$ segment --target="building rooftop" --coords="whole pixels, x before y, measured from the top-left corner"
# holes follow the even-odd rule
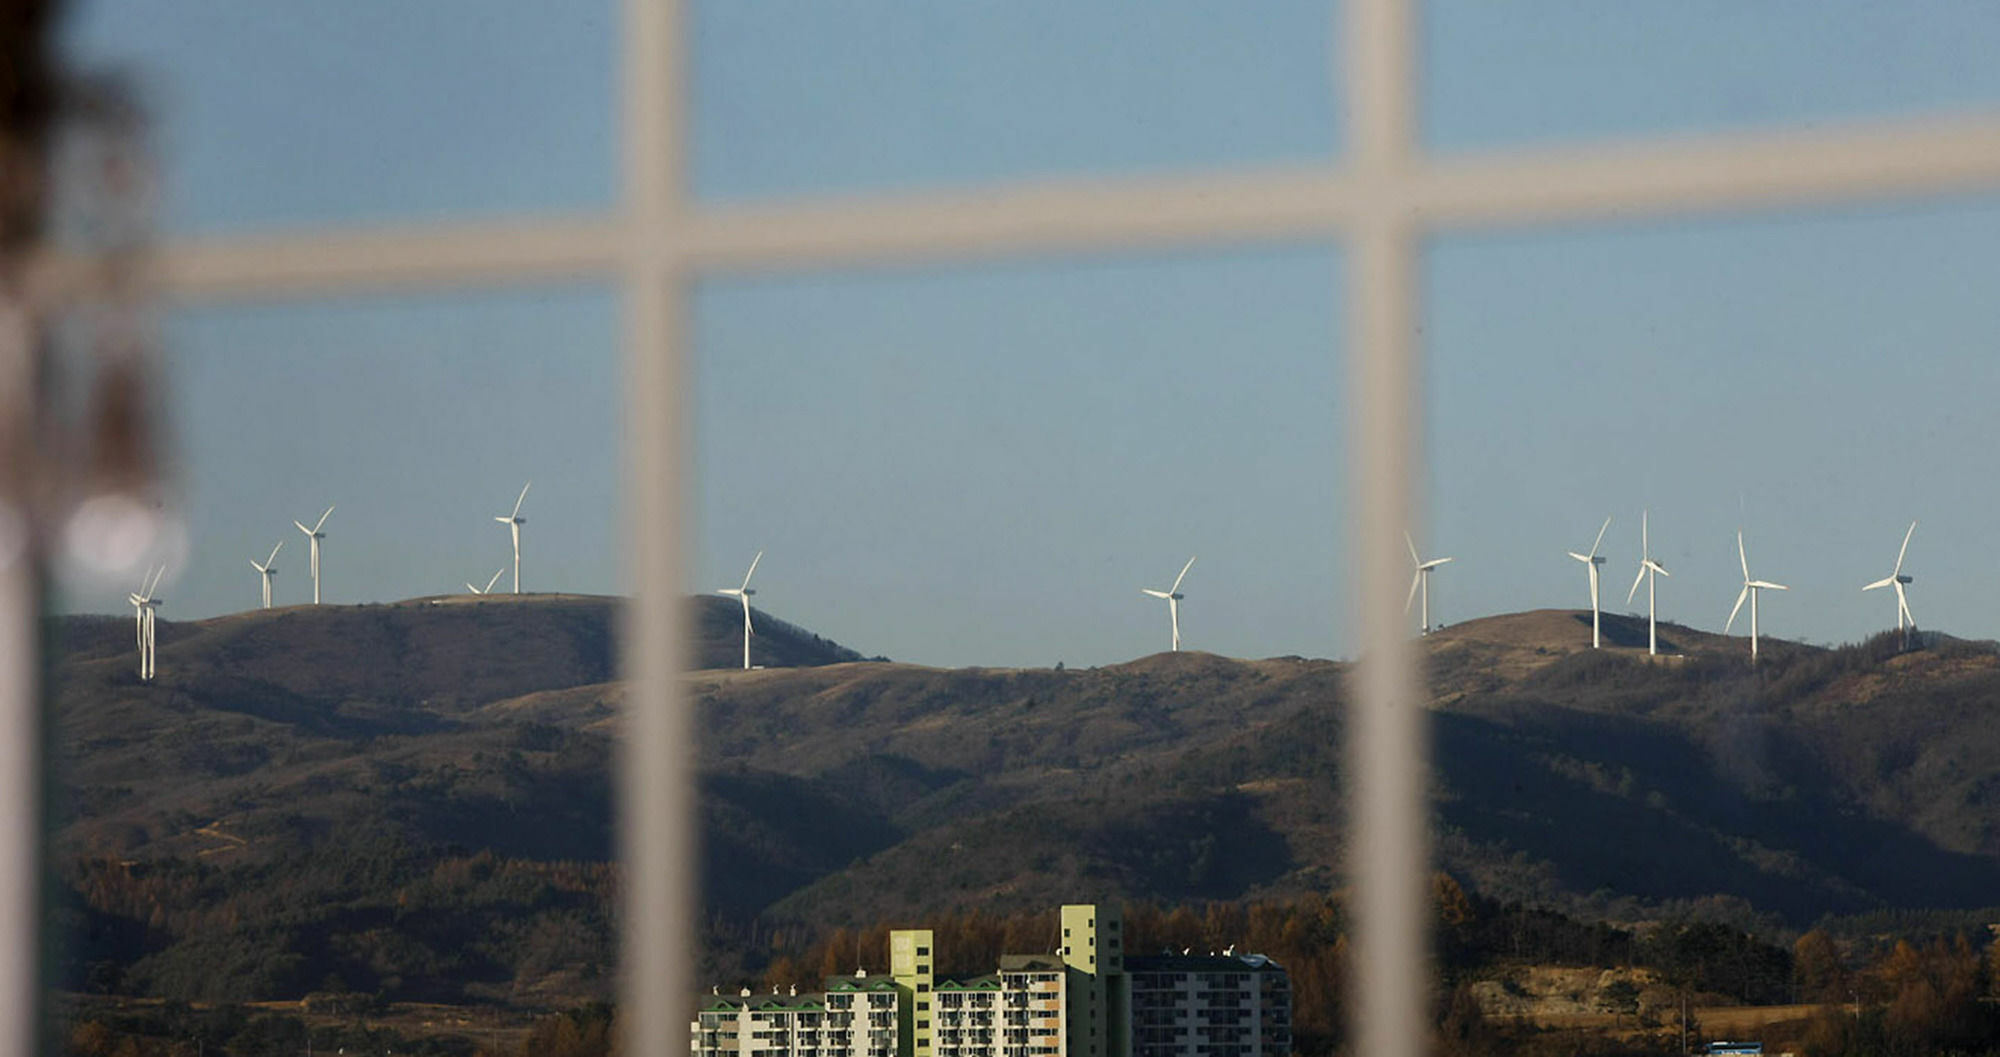
[[[1164,952],[1156,955],[1128,955],[1125,959],[1125,972],[1130,973],[1208,971],[1217,972],[1284,972],[1282,965],[1262,954],[1180,954]]]

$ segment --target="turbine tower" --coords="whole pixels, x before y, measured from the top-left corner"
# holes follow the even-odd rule
[[[497,581],[507,571],[504,565],[489,580],[488,584],[483,588],[476,586],[469,582],[465,583],[470,594],[482,595],[491,593],[493,588]]]
[[[1642,558],[1638,574],[1628,596],[1628,606],[1636,593],[1637,587],[1642,580],[1647,583],[1649,594],[1648,612],[1649,618],[1649,655],[1657,655],[1656,612],[1656,576],[1670,576],[1661,564],[1650,557],[1650,549],[1648,527],[1649,512],[1642,512]]]
[[[1171,651],[1180,651],[1181,637],[1178,622],[1178,603],[1185,597],[1177,590],[1197,557],[1191,556],[1170,588],[1164,591],[1153,589],[1141,589],[1143,594],[1166,600],[1169,606],[1171,633]]]
[[[496,516],[494,520],[508,525],[512,541],[513,555],[513,593],[520,594],[520,529],[526,519],[520,516],[520,509],[532,482],[530,481],[522,489],[512,513],[507,516]]]
[[[1593,649],[1600,648],[1600,568],[1607,559],[1598,554],[1598,549],[1611,521],[1608,515],[1588,555],[1570,551],[1569,556],[1585,564],[1588,572],[1589,591],[1592,609]]]
[[[719,594],[737,597],[741,603],[744,622],[743,655],[743,668],[748,671],[751,667],[750,651],[751,637],[754,633],[751,617],[750,597],[757,593],[748,586],[764,551],[759,550],[754,558],[741,585],[734,589],[719,589]]]
[[[1911,536],[1917,523],[1913,521],[1906,533],[1891,576],[1864,586],[1864,591],[1893,586],[1897,601],[1897,629],[1902,637],[1902,646],[1907,649],[1909,639],[1909,631],[1915,628],[1914,618],[1908,605],[1905,587],[1914,581],[1912,577],[1902,574],[1901,570]]]
[[[1427,635],[1430,631],[1428,603],[1428,579],[1431,571],[1455,559],[1448,557],[1427,560],[1421,559],[1410,535],[1406,531],[1406,542],[1409,548],[1415,570],[1409,594],[1406,598],[1406,614],[1421,590],[1422,600],[1420,634]]]
[[[249,562],[260,574],[262,593],[262,608],[272,608],[272,580],[278,571],[274,563],[276,555],[282,546],[282,539],[272,550],[264,563],[258,563],[253,559]]]
[[[1758,599],[1762,590],[1790,590],[1786,585],[1754,579],[1750,575],[1742,532],[1738,531],[1739,557],[1743,573],[1743,586],[1725,626],[1725,636],[1747,597],[1750,603],[1751,630],[1750,635],[1752,664],[1758,657],[1759,623]]]
[[[143,581],[140,591],[128,595],[128,601],[135,606],[136,637],[139,655],[139,675],[143,681],[153,680],[156,668],[156,610],[163,600],[152,596],[165,569],[161,566]]]
[[[310,573],[313,584],[313,604],[320,604],[320,561],[321,541],[326,537],[321,529],[335,507],[331,504],[311,529],[295,519],[294,524],[309,537],[310,545]]]

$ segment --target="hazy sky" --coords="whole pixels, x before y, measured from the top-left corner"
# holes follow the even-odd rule
[[[1340,252],[1330,245],[708,281],[696,295],[697,589],[732,585],[760,547],[760,605],[866,652],[937,664],[1104,664],[1165,647],[1166,613],[1137,589],[1163,586],[1193,553],[1183,624],[1188,646],[1244,656],[1347,652]],[[1770,633],[1818,641],[1850,640],[1892,622],[1893,601],[1857,589],[1884,574],[1912,517],[1912,606],[1925,627],[1998,636],[1993,399],[2000,390],[2000,195],[1645,226],[1594,226],[1434,242],[1426,262],[1433,549],[1459,558],[1433,581],[1438,619],[1585,602],[1584,573],[1562,551],[1585,546],[1608,513],[1606,599],[1621,610],[1636,558],[1639,509],[1652,506],[1665,616],[1719,629],[1737,589],[1733,530],[1749,530],[1754,573],[1795,587],[1764,607]],[[282,537],[280,601],[306,597],[304,539],[290,524],[337,502],[325,553],[329,601],[393,600],[482,582],[507,559],[502,515],[528,477],[527,587],[620,592],[617,301],[600,289],[510,290],[440,297],[177,307],[166,320],[175,438],[195,549],[167,593],[169,619],[214,615],[255,601],[257,559]],[[1338,154],[1336,41],[1324,3],[1191,3],[800,3],[694,3],[694,186],[712,199],[1300,162]],[[169,183],[161,220],[171,233],[601,209],[615,197],[616,18],[612,4],[354,0],[338,6],[84,4],[70,36],[80,62],[135,72],[156,108]],[[1958,111],[2000,105],[2000,19],[1977,3],[1453,3],[1430,3],[1424,25],[1426,139],[1441,152]],[[121,585],[75,591],[76,609],[122,611]]]

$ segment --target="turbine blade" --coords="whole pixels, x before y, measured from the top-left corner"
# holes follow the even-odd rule
[[[511,517],[518,517],[521,508],[532,482],[525,485],[517,499],[517,501],[512,513]]]
[[[1725,636],[1729,633],[1735,619],[1752,590],[1747,583],[1741,590],[1728,619],[1725,624]]]
[[[1744,546],[1743,534],[1739,528],[1738,534],[1739,556],[1745,581],[1750,580],[1750,575],[1747,563],[1747,553]]]
[[[307,527],[301,522],[295,519],[294,523],[302,533],[304,533],[310,536],[314,530]]]
[[[751,613],[751,608],[747,594],[738,596],[741,598],[744,617],[745,630],[747,634],[755,634]]]
[[[1643,563],[1659,575],[1664,576],[1672,575],[1659,563],[1655,561],[1649,560]]]
[[[1420,568],[1413,578],[1409,592],[1406,598],[1405,613],[1409,612],[1414,602],[1420,582],[1424,574],[1422,569]]]
[[[1587,564],[1593,564],[1590,557],[1570,550],[1567,554],[1574,559]]]
[[[469,593],[477,595],[483,593],[481,589],[469,582],[466,582],[466,587]]]
[[[1628,597],[1627,601],[1629,606],[1635,596],[1637,587],[1642,583],[1648,570],[1644,562],[1642,562],[1634,581],[1631,589],[1628,593]]]
[[[1185,565],[1169,590],[1169,594],[1177,592],[1182,581],[1196,559],[1195,557],[1191,557]]]
[[[1861,589],[1865,591],[1873,590],[1898,584],[1897,579],[1894,576],[1876,581],[1866,585]]]
[[[312,531],[315,533],[322,527],[327,519],[334,510],[334,506],[330,505],[315,525]]]
[[[764,552],[760,550],[753,559],[753,561],[743,581],[741,590],[747,590],[748,585]]]
[[[1154,589],[1141,589],[1143,594],[1162,599],[1170,599],[1172,593]]]
[[[1599,547],[1612,519],[1610,516],[1607,516],[1594,542],[1590,552],[1590,557],[1596,557]]]
[[[1454,561],[1453,557],[1444,557],[1431,560],[1420,565],[1422,569],[1429,570]]]
[[[1642,510],[1642,561],[1650,557],[1649,532],[1649,511]]]
[[[484,591],[490,592],[494,586],[504,573],[506,567],[502,566],[490,579]]]
[[[268,566],[274,562],[276,554],[282,549],[282,540],[280,540],[270,553],[265,564]]]
[[[1908,529],[1897,558],[1892,578],[1899,575],[1907,550],[1908,545],[1917,523],[1913,521]]]
[[[1421,565],[1422,561],[1414,544],[1413,537],[1406,531],[1405,535],[1408,548],[1412,558],[1413,564]]]
[[[248,561],[252,566],[255,569],[261,573],[265,571],[266,566],[259,564],[252,559]]]
[[[1747,586],[1758,589],[1785,590],[1789,590],[1788,586],[1773,582],[1757,580],[1759,581],[1751,581]]]
[[[1914,627],[1916,623],[1913,614],[1908,605],[1904,586],[1898,581],[1896,588],[1900,613],[1909,625]]]

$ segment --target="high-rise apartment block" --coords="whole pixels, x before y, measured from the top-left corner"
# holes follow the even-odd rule
[[[897,930],[890,934],[890,976],[831,980],[825,993],[709,1000],[693,1026],[691,1057],[1289,1057],[1291,1050],[1291,992],[1284,968],[1261,956],[1170,954],[1127,958],[1121,913],[1113,905],[1064,905],[1054,954],[1003,955],[996,972],[962,979],[938,979],[930,930]]]

